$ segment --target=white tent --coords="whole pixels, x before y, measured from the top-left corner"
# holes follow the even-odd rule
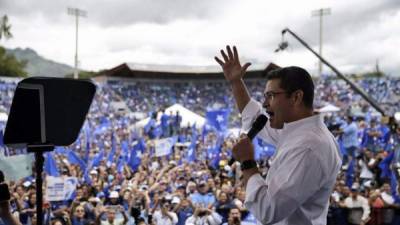
[[[8,117],[8,115],[6,113],[2,112],[0,112],[0,121],[3,122],[7,121]]]
[[[174,104],[166,109],[165,112],[168,116],[172,112],[173,115],[175,115],[177,110],[178,111],[182,118],[181,127],[186,127],[189,123],[191,127],[195,123],[198,129],[199,128],[203,127],[203,126],[205,122],[205,118],[193,112],[179,104]],[[149,122],[150,118],[148,117],[140,121],[135,124],[136,127],[143,127]],[[161,112],[157,115],[158,121],[160,121],[161,116]]]
[[[336,112],[340,111],[340,108],[335,106],[331,104],[329,104],[321,108],[317,109],[316,110],[316,111],[321,113]]]

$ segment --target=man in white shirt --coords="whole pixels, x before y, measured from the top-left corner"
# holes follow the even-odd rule
[[[172,208],[171,203],[168,199],[167,201],[165,198],[161,200],[160,210],[158,210],[154,213],[153,218],[153,224],[156,225],[176,225],[178,222],[178,218],[176,213],[172,211],[171,206]]]
[[[383,215],[383,221],[385,225],[387,224],[391,224],[394,217],[394,214],[395,212],[393,208],[394,208],[395,200],[392,194],[391,187],[389,183],[384,183],[382,187],[381,196],[382,199],[384,203],[387,208],[384,210]]]
[[[344,202],[345,206],[351,210],[349,213],[349,224],[360,225],[365,225],[368,221],[370,219],[369,214],[370,216],[370,208],[368,200],[364,197],[360,195],[359,196],[359,192],[358,188],[353,187],[351,190],[351,195],[346,198]]]
[[[386,206],[393,206],[395,200],[392,195],[391,191],[391,187],[389,183],[384,183],[382,187],[381,197],[384,202]]]
[[[249,139],[244,136],[233,148],[233,157],[240,162],[243,172],[243,182],[246,188],[246,194],[245,207],[263,224],[271,224],[322,225],[326,224],[330,195],[332,191],[341,165],[341,161],[337,143],[333,135],[329,132],[322,119],[319,115],[313,115],[313,107],[314,85],[310,76],[305,70],[298,67],[289,67],[275,70],[268,73],[266,86],[264,94],[265,100],[262,105],[251,98],[242,79],[250,63],[241,66],[236,48],[227,46],[227,54],[221,49],[223,60],[215,57],[216,61],[220,64],[223,69],[225,77],[230,84],[239,110],[242,114],[242,123],[243,129],[249,129],[254,119],[265,111],[269,114],[269,120],[266,126],[260,131],[259,136],[267,142],[276,146],[277,151],[271,164],[266,180],[262,179],[254,159],[254,148]]]
[[[108,206],[102,208],[99,215],[96,218],[96,225],[124,225],[128,222],[128,218],[122,206]],[[118,211],[122,214],[123,218],[116,218],[116,214]],[[107,219],[105,220],[101,220],[101,219],[106,212],[107,214]]]
[[[208,208],[197,207],[195,210],[194,214],[187,219],[185,223],[185,225],[220,225],[222,221],[222,217],[219,214],[212,210]]]

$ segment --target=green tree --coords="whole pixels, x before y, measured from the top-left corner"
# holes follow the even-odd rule
[[[21,61],[21,62],[16,59],[14,55],[10,54],[7,54],[5,48],[4,48],[0,46],[0,76],[22,77],[26,77],[28,73],[24,70],[24,66],[25,68],[27,62],[25,61]]]
[[[1,17],[0,26],[0,41],[4,36],[4,38],[9,39],[13,37],[11,31],[11,26],[8,22],[8,18],[7,15],[3,15],[5,16]]]
[[[15,57],[15,56],[11,54],[7,54],[5,49],[1,45],[0,47],[0,76],[22,77],[26,77],[27,75],[26,71],[24,69],[27,63],[26,61],[18,61]],[[5,15],[1,17],[0,24],[0,41],[4,36],[4,38],[9,39],[13,37],[11,31],[11,26],[9,23],[7,15]]]

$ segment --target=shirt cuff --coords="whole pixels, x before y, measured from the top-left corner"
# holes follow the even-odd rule
[[[248,203],[254,202],[256,199],[258,191],[261,186],[266,186],[266,183],[263,177],[258,173],[254,173],[249,179],[247,183],[246,189],[246,193],[245,204]]]

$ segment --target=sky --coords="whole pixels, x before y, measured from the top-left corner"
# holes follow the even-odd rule
[[[228,44],[237,46],[242,62],[250,62],[254,64],[248,69],[257,69],[273,62],[281,66],[295,65],[303,67],[313,74],[318,74],[318,59],[314,56],[289,34],[283,38],[289,43],[289,49],[276,53],[274,51],[282,40],[281,31],[287,27],[301,37],[318,52],[319,44],[319,17],[312,17],[312,11],[321,8],[331,8],[331,14],[323,17],[323,56],[343,73],[360,73],[374,71],[377,63],[382,71],[392,75],[400,75],[400,0],[311,0],[297,1],[281,0],[277,1],[263,0],[90,0],[83,1],[73,0],[0,0],[0,15],[8,14],[12,26],[11,31],[14,37],[8,40],[1,39],[0,44],[8,48],[32,48],[45,58],[70,65],[74,65],[75,46],[75,17],[67,14],[67,7],[78,8],[87,12],[87,17],[79,18],[79,64],[82,69],[95,71],[112,68],[123,63],[198,66],[214,66],[219,69],[213,57],[219,54],[219,50]],[[328,68],[324,66],[324,73],[331,73]]]

